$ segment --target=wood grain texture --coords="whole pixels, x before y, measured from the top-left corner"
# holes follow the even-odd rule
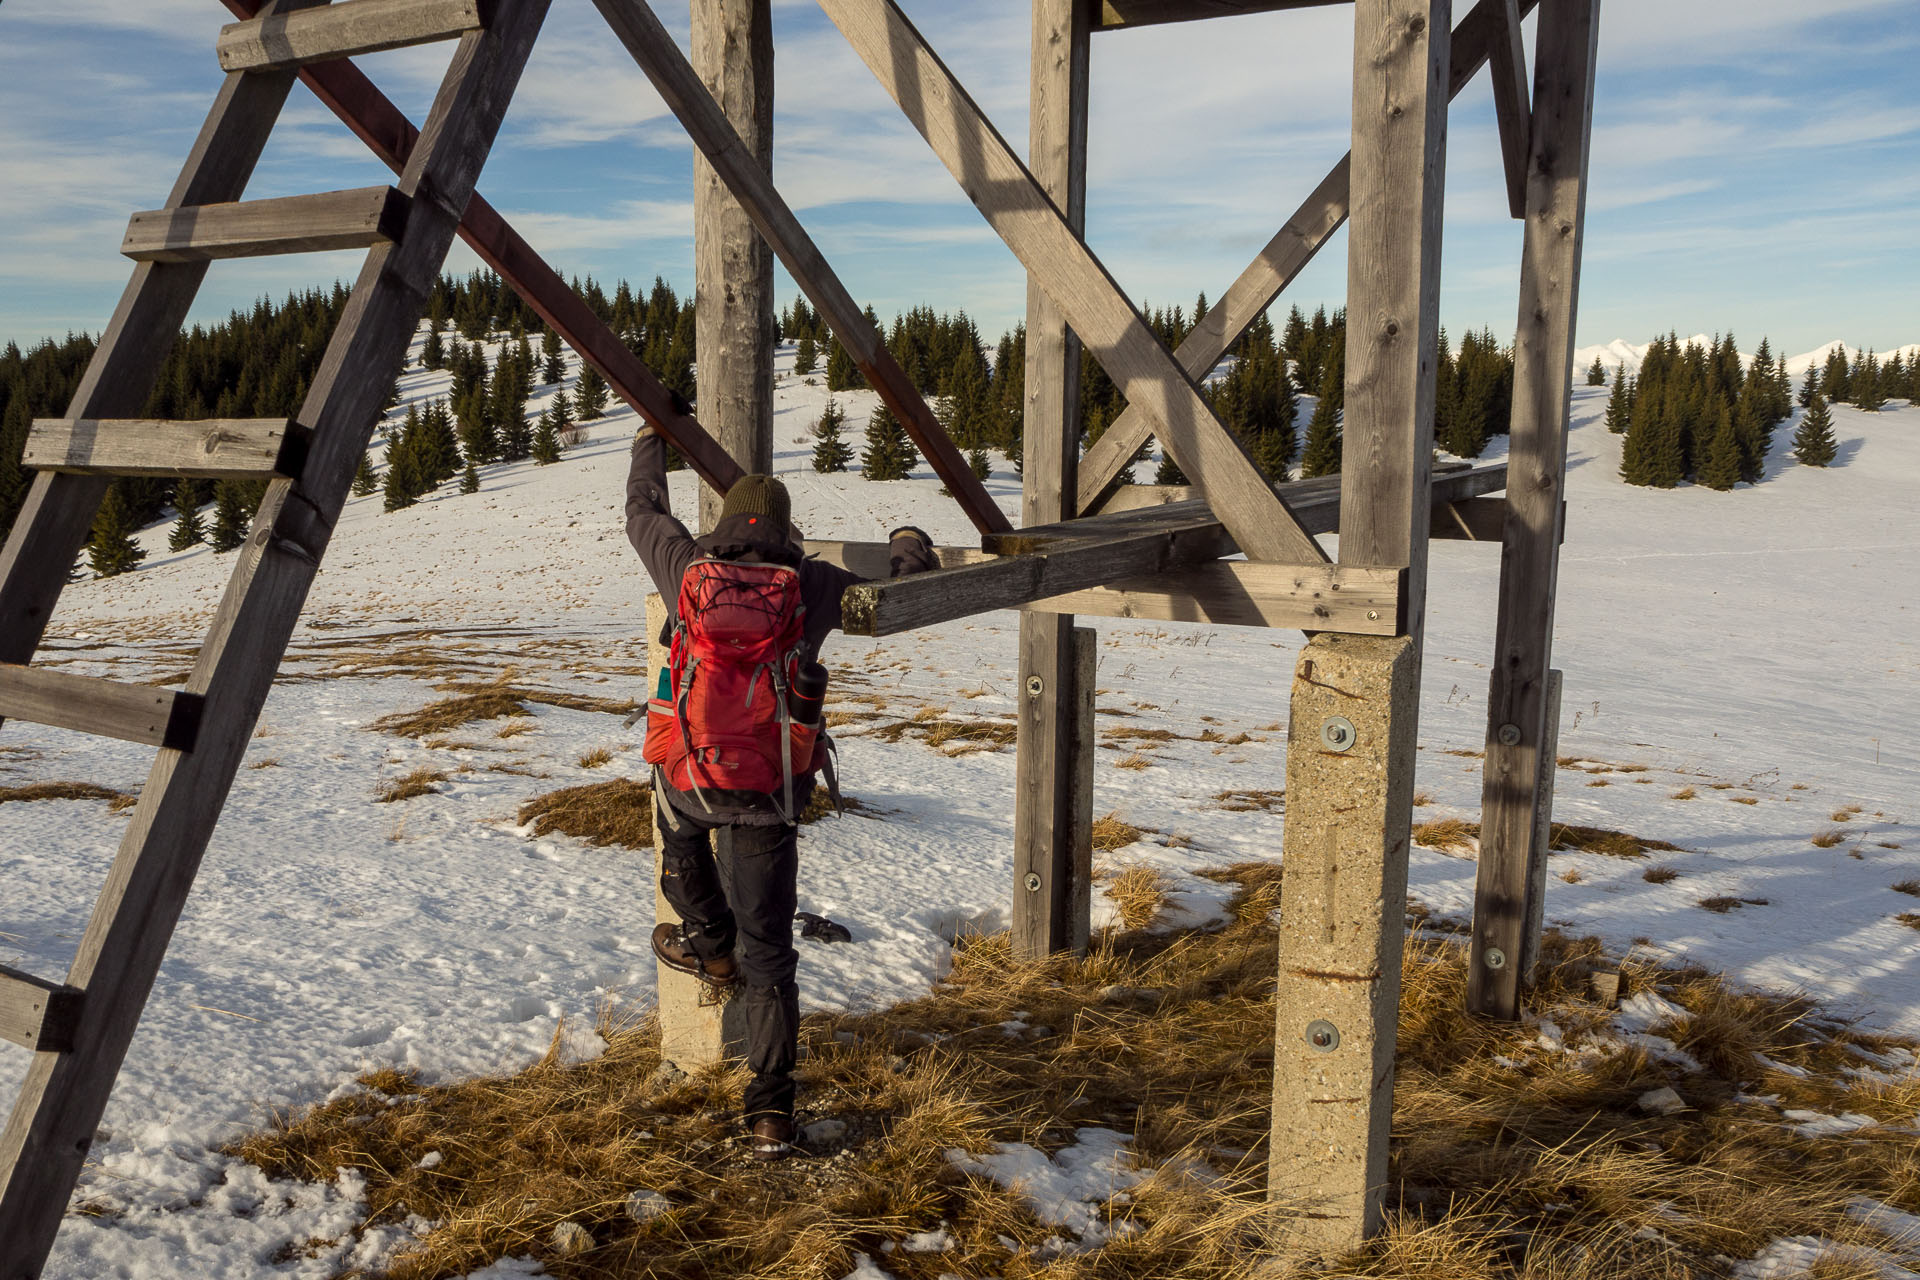
[[[133,685],[16,664],[0,664],[0,716],[179,751],[192,751],[200,725],[202,699],[195,695],[143,685]]]
[[[1075,781],[1092,763],[1080,758],[1081,743],[1091,738],[1092,688],[1079,682],[1079,631],[1070,615],[1035,613],[1020,619],[1014,842],[1011,925],[1014,952],[1023,959],[1085,948],[1091,921],[1075,907],[1091,897],[1080,868],[1090,864],[1090,843],[1083,858],[1077,841],[1090,838],[1092,795]],[[1029,165],[1075,232],[1084,230],[1090,46],[1089,9],[1084,0],[1033,0],[1030,57]],[[1045,524],[1072,514],[1079,450],[1080,344],[1039,281],[1027,281],[1022,524]]]
[[[1099,0],[1098,30],[1108,30],[1225,17],[1254,13],[1347,3],[1351,0]]]
[[[1325,555],[1276,498],[1241,444],[1212,413],[1189,378],[1047,194],[892,0],[820,0],[821,6],[997,232],[1130,400],[1144,402],[1163,425],[1163,443],[1186,473],[1207,489],[1217,511],[1251,557],[1288,562],[1323,562]]]
[[[1258,316],[1265,311],[1347,218],[1350,192],[1350,155],[1340,160],[1182,343],[1175,356],[1194,379],[1204,378]],[[1080,511],[1096,510],[1156,428],[1154,419],[1139,405],[1130,405],[1089,449],[1080,466]],[[1503,12],[1511,0],[1480,0],[1454,30],[1449,55],[1448,99],[1456,97],[1486,63],[1505,30]],[[1520,15],[1531,12],[1537,0],[1519,0]]]
[[[0,1038],[35,1052],[65,1052],[71,1047],[73,1027],[80,1011],[82,993],[73,988],[0,965]]]
[[[793,278],[823,316],[876,392],[895,415],[977,529],[985,531],[1011,527],[908,376],[887,351],[879,335],[773,185],[659,20],[642,0],[594,0],[602,16],[719,175]]]
[[[192,421],[132,419],[37,419],[32,422],[20,464],[41,470],[108,475],[233,479],[296,475],[303,457],[308,434],[288,419],[205,419]]]
[[[707,158],[696,149],[693,170],[696,359],[701,415],[707,428],[744,471],[769,475],[773,468],[775,311],[772,251]],[[760,168],[771,177],[774,139],[774,50],[770,0],[691,0],[691,64]],[[700,494],[698,529],[709,532],[720,519],[724,494],[708,488]]]
[[[1536,915],[1533,837],[1540,798],[1541,753],[1546,750],[1548,685],[1564,502],[1567,427],[1582,247],[1598,26],[1598,0],[1544,0],[1536,34],[1532,138],[1515,354],[1515,385],[1509,455],[1510,477],[1494,653],[1489,691],[1487,752],[1483,769],[1482,836],[1466,1003],[1472,1012],[1510,1020],[1519,1017],[1523,974],[1517,962],[1495,969],[1486,963],[1492,949],[1514,962],[1526,951],[1529,922]],[[1501,743],[1501,727],[1517,728],[1518,741]]]
[[[216,53],[223,71],[232,72],[295,68],[311,62],[326,61],[456,38],[483,25],[481,0],[344,0],[321,8],[224,25],[216,41]]]
[[[1531,987],[1536,976],[1543,934],[1548,862],[1551,843],[1552,815],[1557,773],[1557,746],[1560,732],[1564,679],[1561,670],[1548,670],[1545,698],[1545,716],[1537,769],[1528,860],[1529,884],[1527,898],[1528,910],[1523,929],[1519,965],[1523,987]]]
[[[1493,95],[1511,215],[1517,220],[1525,217],[1531,125],[1526,62],[1520,9],[1517,0],[1503,0],[1498,9],[1501,20],[1491,48]]]
[[[362,248],[397,240],[404,229],[409,201],[394,188],[383,186],[308,195],[142,211],[132,215],[121,248],[122,254],[136,261],[183,263],[245,257]]]
[[[160,750],[68,973],[67,983],[86,992],[70,1054],[36,1056],[0,1143],[0,1168],[8,1171],[0,1206],[0,1276],[34,1275],[45,1258],[248,740],[375,424],[546,11],[549,0],[500,0],[491,28],[462,37],[399,188],[417,199],[402,241],[373,248],[338,323],[297,419],[314,430],[314,445],[300,480],[271,482],[186,687],[205,698],[205,725],[192,753]]]

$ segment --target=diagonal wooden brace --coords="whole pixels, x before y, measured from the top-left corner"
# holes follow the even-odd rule
[[[1144,319],[995,128],[892,0],[819,0],[822,7],[1020,261],[1130,400],[1145,404],[1165,426],[1164,442],[1182,468],[1205,488],[1217,512],[1252,558],[1297,563],[1323,563],[1328,559],[1264,479],[1242,445],[1212,413],[1190,378],[1145,324]]]
[[[594,0],[599,11],[796,282],[826,318],[837,337],[979,531],[1008,530],[1012,525],[975,475],[918,390],[884,346],[880,336],[792,212],[700,78],[644,0]]]
[[[1343,156],[1177,349],[1175,357],[1191,378],[1202,379],[1313,258],[1348,217],[1351,159]],[[1533,9],[1538,0],[1481,0],[1453,31],[1450,56],[1449,97],[1456,97],[1518,27],[1518,19]],[[1142,405],[1133,404],[1105,430],[1080,461],[1079,511],[1091,511],[1100,505],[1155,430],[1156,422]],[[1523,183],[1526,149],[1522,145],[1520,157]],[[1496,66],[1496,85],[1506,73]],[[1516,10],[1510,26],[1505,11]],[[1507,132],[1503,117],[1502,136],[1506,146]]]

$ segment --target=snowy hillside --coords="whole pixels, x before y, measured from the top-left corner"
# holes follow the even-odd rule
[[[1637,374],[1652,344],[1617,339],[1602,345],[1577,348],[1574,357],[1576,375],[1583,373],[1597,359],[1610,371],[1625,367],[1630,374]],[[1793,378],[1799,379],[1810,366],[1821,365],[1835,349],[1844,348],[1850,361],[1857,360],[1866,354],[1865,350],[1834,340],[1807,352],[1785,358],[1784,367]],[[1920,354],[1920,342],[1876,354],[1882,362],[1897,354],[1908,361]],[[1697,345],[1710,349],[1718,339],[1715,335],[1697,334],[1682,341],[1681,346]],[[1743,366],[1751,364],[1753,352],[1741,352]]]
[[[530,714],[412,739],[368,727],[443,697],[450,678],[622,701],[641,693],[645,578],[622,533],[620,503],[633,415],[622,407],[557,464],[489,466],[471,496],[446,487],[411,509],[382,515],[379,494],[350,500],[116,1089],[79,1196],[100,1212],[66,1220],[50,1277],[328,1275],[343,1265],[377,1266],[408,1234],[386,1226],[331,1255],[286,1255],[288,1242],[341,1237],[361,1213],[355,1174],[318,1187],[279,1184],[214,1150],[278,1108],[328,1097],[373,1065],[413,1066],[431,1078],[517,1068],[559,1037],[568,1056],[598,1053],[597,1019],[628,1017],[653,1002],[651,856],[522,829],[517,809],[534,794],[645,769],[618,714],[530,702]],[[1895,918],[1917,904],[1890,886],[1920,878],[1920,569],[1920,409],[1833,410],[1840,457],[1828,471],[1794,466],[1780,425],[1764,484],[1728,492],[1635,489],[1618,481],[1621,441],[1599,423],[1607,389],[1576,387],[1555,665],[1566,672],[1556,819],[1671,842],[1671,879],[1648,881],[1648,863],[1574,851],[1555,856],[1546,913],[1553,923],[1644,955],[1699,961],[1747,984],[1804,991],[1874,1025],[1920,1034],[1920,932]],[[946,753],[909,732],[877,737],[862,730],[921,714],[1011,722],[1018,616],[1003,613],[883,641],[832,640],[844,785],[869,811],[809,826],[802,840],[801,906],[848,924],[853,946],[802,946],[801,995],[810,1008],[870,1008],[922,993],[946,971],[955,930],[1004,926],[1012,879],[1012,749]],[[1280,788],[1294,634],[1092,618],[1101,638],[1096,813],[1116,812],[1149,837],[1102,860],[1155,866],[1173,888],[1174,923],[1215,919],[1229,890],[1196,870],[1280,855],[1282,814],[1230,796]],[[1433,546],[1416,820],[1477,817],[1499,548],[1449,541]],[[232,554],[167,552],[164,522],[140,535],[150,556],[136,572],[69,588],[41,659],[72,672],[177,681],[227,580]],[[0,962],[47,975],[64,971],[126,817],[97,799],[0,804],[7,838]],[[811,472],[809,431],[827,393],[783,371],[777,393],[777,468],[792,486],[796,522],[813,538],[872,539],[908,519],[957,544],[970,530],[925,468],[895,484]],[[78,780],[132,792],[150,763],[144,749],[15,723],[0,742],[0,786]],[[1470,913],[1476,864],[1467,850],[1414,849],[1411,893],[1442,917]],[[421,769],[434,791],[384,804],[378,789]],[[1019,480],[997,455],[989,491],[1017,513]],[[444,374],[405,378],[402,405],[445,392]],[[840,395],[856,450],[873,395]],[[28,1055],[3,1046],[0,1084],[14,1088]],[[675,510],[694,509],[694,477],[673,477]]]

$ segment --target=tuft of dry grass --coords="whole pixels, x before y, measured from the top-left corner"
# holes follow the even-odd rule
[[[1642,874],[1642,879],[1648,883],[1659,884],[1669,883],[1678,878],[1680,874],[1678,869],[1668,864],[1660,864],[1647,868]]]
[[[1101,730],[1102,741],[1113,742],[1141,742],[1162,743],[1182,739],[1184,736],[1167,729],[1135,726],[1114,726]],[[1210,738],[1204,736],[1212,731],[1203,731],[1202,741],[1221,741],[1217,734]]]
[[[251,763],[247,767],[252,770],[260,770],[270,768],[279,767],[280,761],[273,757],[267,757]]]
[[[1682,801],[1695,799],[1697,793],[1693,787],[1689,786],[1680,789],[1670,794],[1670,799]]]
[[[49,781],[0,788],[0,803],[54,800],[105,800],[111,811],[118,812],[130,808],[137,803],[137,796],[93,783],[76,781]]]
[[[1759,801],[1757,797],[1743,796],[1728,797],[1734,803],[1749,806],[1757,805]]]
[[[565,788],[530,798],[517,812],[520,825],[533,824],[532,835],[539,836],[558,831],[597,846],[615,845],[633,849],[651,848],[654,840],[651,786],[625,777],[602,782]]]
[[[1834,810],[1830,815],[1830,821],[1836,823],[1844,823],[1850,820],[1858,810],[1842,808]]]
[[[1585,785],[1590,788],[1598,788],[1607,787],[1612,784],[1605,778],[1597,778],[1590,781]]]
[[[1897,921],[1915,930],[1920,930],[1920,912],[1907,912],[1898,914],[1894,917]]]
[[[1474,852],[1477,847],[1479,832],[1478,824],[1455,818],[1447,818],[1414,825],[1412,831],[1413,840],[1424,847],[1450,852]]]
[[[1117,870],[1105,883],[1105,891],[1117,908],[1122,929],[1141,930],[1150,927],[1166,904],[1167,883],[1159,870],[1144,864],[1130,864]]]
[[[1215,806],[1223,810],[1234,812],[1279,812],[1284,810],[1285,789],[1229,789],[1215,793],[1212,799]]]
[[[1554,850],[1573,850],[1625,858],[1639,858],[1652,851],[1681,852],[1680,847],[1666,841],[1608,829],[1571,824],[1555,824],[1551,828],[1550,848]]]
[[[1143,830],[1123,821],[1117,811],[1094,819],[1091,830],[1093,850],[1110,851],[1138,843],[1144,836]]]
[[[1890,850],[1900,850],[1903,846],[1898,842],[1882,840],[1875,843],[1877,847]]]
[[[1585,878],[1577,867],[1569,867],[1559,875],[1559,879],[1568,884],[1577,884],[1582,882]]]
[[[1152,758],[1140,753],[1136,752],[1114,762],[1114,768],[1138,771],[1147,769],[1153,766],[1154,762]]]
[[[613,751],[603,746],[594,748],[582,754],[578,760],[579,767],[587,769],[597,768],[610,762],[613,758]]]
[[[526,704],[530,702],[569,709],[625,716],[634,709],[636,703],[516,685],[499,680],[483,684],[453,682],[439,687],[456,692],[455,696],[434,702],[416,711],[385,716],[368,725],[370,730],[417,738],[440,734],[463,725],[507,717],[530,716]]]
[[[1907,879],[1889,886],[1895,891],[1912,896],[1920,897],[1920,879]]]
[[[1426,807],[1432,805],[1433,799],[1430,793],[1423,791],[1416,791],[1411,802],[1413,807]]]
[[[1749,906],[1769,906],[1769,900],[1764,898],[1746,898],[1731,896],[1715,896],[1700,900],[1697,905],[1703,909],[1718,914],[1724,914]]]
[[[1822,848],[1832,848],[1843,842],[1846,837],[1846,832],[1831,828],[1817,833],[1811,837],[1811,842],[1814,846]]]
[[[437,783],[445,781],[450,777],[446,772],[422,767],[382,785],[377,794],[376,803],[391,803],[426,795],[438,793]]]
[[[950,756],[957,756],[983,751],[998,751],[1017,742],[1017,722],[1010,720],[960,718],[947,716],[942,707],[926,707],[908,719],[892,721],[858,732],[893,744],[910,735]]]

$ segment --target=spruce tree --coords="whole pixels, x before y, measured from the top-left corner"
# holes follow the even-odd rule
[[[1882,387],[1880,370],[1876,354],[1870,350],[1852,370],[1850,381],[1852,403],[1861,410],[1867,412],[1878,412],[1886,398]]]
[[[548,465],[558,462],[561,456],[561,447],[558,434],[559,428],[556,421],[558,404],[564,403],[564,397],[557,397],[555,406],[542,413],[532,439],[531,456],[537,465]]]
[[[439,327],[430,327],[422,352],[421,363],[423,369],[431,371],[442,369],[445,364],[445,350]]]
[[[1631,424],[1624,441],[1621,475],[1627,483],[1656,488],[1673,488],[1686,476],[1679,429],[1672,417],[1665,397],[1643,388],[1637,400]]]
[[[418,470],[405,446],[405,438],[390,444],[387,459],[388,465],[383,487],[383,511],[390,512],[414,505],[429,486],[420,485]]]
[[[1624,364],[1617,371],[1605,414],[1605,421],[1609,431],[1616,434],[1625,434],[1630,422],[1630,402],[1627,384],[1628,378]]]
[[[968,452],[967,457],[969,468],[977,479],[984,482],[992,475],[991,463],[984,446],[977,446]]]
[[[175,489],[175,503],[178,513],[176,522],[170,534],[168,545],[170,550],[180,552],[205,541],[205,532],[198,509],[197,494],[190,482],[182,481]]]
[[[350,491],[357,496],[367,496],[379,489],[379,483],[368,455],[364,451],[358,462]]]
[[[1850,397],[1850,368],[1844,345],[1837,345],[1828,355],[1822,372],[1820,389],[1830,403],[1847,401]]]
[[[835,338],[829,352],[826,371],[826,383],[829,391],[844,391],[865,385],[860,373],[843,345]]]
[[[1607,383],[1605,367],[1600,357],[1596,356],[1587,371],[1586,380],[1586,386],[1602,386]]]
[[[89,560],[94,573],[100,577],[111,577],[132,569],[145,558],[146,552],[131,538],[136,525],[131,511],[121,495],[119,485],[111,484],[94,520],[89,548]]]
[[[1301,468],[1301,478],[1310,478],[1338,473],[1341,468],[1341,454],[1342,434],[1340,414],[1332,405],[1332,399],[1324,387],[1308,426]]]
[[[208,544],[216,553],[231,550],[243,544],[249,529],[251,514],[245,495],[238,481],[223,480],[217,483],[215,490],[215,518],[208,535]]]
[[[1188,484],[1188,479],[1173,459],[1172,455],[1166,452],[1162,444],[1161,458],[1156,470],[1153,482],[1157,485],[1176,486],[1184,486]]]
[[[1765,460],[1771,445],[1772,421],[1770,417],[1771,375],[1770,369],[1764,378],[1749,376],[1743,385],[1738,402],[1731,411],[1735,435],[1739,448],[1739,478],[1749,483],[1757,483],[1763,478]]]
[[[801,332],[797,344],[793,372],[797,375],[802,376],[815,373],[818,363],[817,347],[810,332]]]
[[[522,461],[530,456],[532,444],[532,428],[523,412],[504,424],[500,436],[500,460],[508,462]],[[556,399],[563,398],[557,394]]]
[[[558,382],[564,373],[564,362],[561,343],[556,331],[551,328],[546,328],[543,333],[542,344],[542,383],[547,386]]]
[[[1714,427],[1708,441],[1704,458],[1698,473],[1698,482],[1706,487],[1721,491],[1731,490],[1744,476],[1746,452],[1736,430],[1733,413],[1722,400]]]
[[[1837,454],[1837,444],[1833,434],[1831,414],[1825,399],[1816,391],[1811,400],[1793,438],[1793,452],[1796,459],[1804,465],[1825,467],[1831,464]]]
[[[812,457],[813,468],[817,473],[828,474],[845,472],[854,452],[842,436],[845,419],[844,412],[830,396],[822,414],[812,431],[816,442]]]
[[[870,481],[884,481],[906,479],[919,460],[917,453],[904,428],[885,405],[877,405],[870,417],[866,431],[866,447],[861,459],[863,476]]]
[[[460,473],[462,462],[457,435],[452,416],[444,401],[434,401],[420,417],[417,429],[417,442],[413,447],[423,485],[421,492],[429,491]]]
[[[589,421],[599,418],[605,411],[608,395],[608,386],[604,379],[594,367],[588,364],[583,364],[581,373],[576,383],[573,398],[575,412],[579,421]]]
[[[463,494],[471,494],[479,491],[481,484],[480,477],[477,467],[473,461],[469,459],[463,473],[459,491]]]

